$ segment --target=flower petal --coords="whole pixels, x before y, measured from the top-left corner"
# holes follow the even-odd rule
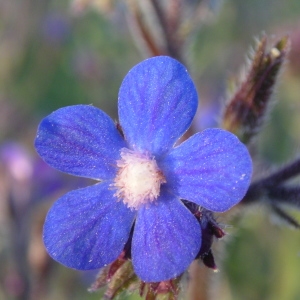
[[[48,213],[44,226],[44,242],[48,252],[51,257],[67,267],[84,270],[100,268],[116,259],[121,253],[128,238],[133,221],[134,213],[125,206],[123,202],[119,202],[113,197],[114,191],[110,189],[108,181],[85,188],[72,191],[60,198],[52,207]]]
[[[124,79],[119,92],[119,119],[127,141],[135,150],[144,151],[157,155],[167,152],[182,134],[188,129],[195,114],[198,105],[197,94],[195,87],[187,71],[183,65],[170,57],[160,56],[145,60],[131,69]]]
[[[74,175],[96,179],[100,180],[113,178],[116,171],[116,161],[119,157],[119,149],[126,146],[112,119],[99,109],[89,105],[77,105],[62,108],[54,112],[44,119],[39,126],[35,143],[36,150],[43,159],[51,166],[61,171]]]
[[[168,186],[181,198],[194,202],[210,210],[217,212],[224,212],[239,202],[244,196],[249,186],[252,172],[252,164],[250,156],[246,147],[240,142],[236,136],[226,131],[219,129],[208,129],[200,133],[196,134],[174,149],[161,163],[162,169],[166,178]]]
[[[142,207],[139,211],[134,230],[132,244],[132,258],[134,269],[139,278],[146,282],[157,282],[167,280],[175,277],[184,272],[195,258],[199,251],[201,243],[201,231],[200,226],[197,220],[183,204],[183,203],[169,194],[165,193],[157,199],[157,202],[150,205]]]

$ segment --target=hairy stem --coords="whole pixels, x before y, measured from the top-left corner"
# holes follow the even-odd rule
[[[257,181],[251,184],[244,198],[241,203],[244,204],[248,204],[253,203],[259,201],[263,197],[272,195],[274,199],[276,193],[278,196],[275,198],[279,199],[279,187],[281,189],[281,193],[287,193],[289,190],[289,194],[294,193],[291,189],[288,189],[280,187],[284,182],[300,174],[300,158],[265,178]],[[289,197],[282,197],[281,200],[283,202]],[[287,196],[287,194],[284,195]],[[295,199],[295,197],[292,198]]]
[[[169,55],[183,63],[184,63],[183,58],[181,54],[179,42],[177,36],[176,28],[172,28],[169,23],[166,13],[164,11],[161,6],[161,2],[157,0],[152,0],[152,3],[159,21],[163,32],[166,43],[167,50]]]

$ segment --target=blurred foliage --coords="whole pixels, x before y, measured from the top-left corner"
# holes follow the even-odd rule
[[[16,154],[29,163],[30,176],[24,171],[25,177],[20,178],[13,173],[14,167],[5,155],[1,156],[0,169],[0,299],[101,299],[101,293],[88,293],[87,289],[96,276],[96,272],[79,272],[67,269],[48,258],[41,243],[41,230],[46,211],[54,200],[66,190],[81,186],[81,182],[63,176],[55,171],[46,169],[34,176],[37,163],[41,163],[33,149],[33,139],[39,122],[43,117],[59,107],[76,104],[94,104],[116,119],[118,90],[124,76],[131,67],[147,56],[137,45],[128,27],[128,12],[124,1],[93,1],[93,6],[88,6],[85,1],[31,0],[0,0],[0,131],[1,149],[12,141],[27,149],[28,154]],[[195,130],[201,130],[207,126],[216,126],[226,94],[227,81],[238,74],[250,45],[254,45],[254,37],[259,37],[264,32],[275,40],[287,34],[291,37],[291,53],[275,95],[277,102],[261,135],[255,141],[259,150],[255,153],[262,172],[269,170],[273,164],[283,164],[298,155],[300,140],[299,131],[300,121],[300,32],[299,27],[300,1],[260,0],[247,1],[229,0],[220,5],[219,1],[209,1],[213,11],[194,28],[185,53],[186,60],[200,95],[199,121],[194,124]],[[291,300],[300,299],[300,287],[298,281],[300,270],[300,232],[270,223],[270,212],[255,206],[235,220],[231,220],[235,228],[229,230],[230,235],[220,248],[226,254],[216,253],[216,260],[221,271],[216,277],[220,283],[210,285],[215,299],[280,299]],[[47,187],[51,176],[57,176],[62,184],[54,186],[50,193]],[[123,295],[121,299],[141,299],[134,295]],[[21,175],[23,165],[18,162],[17,169]],[[44,183],[39,181],[41,174],[46,175]],[[37,186],[46,188],[36,194]],[[30,253],[33,241],[36,252]],[[25,197],[19,198],[18,190]],[[198,2],[189,0],[188,4]],[[300,221],[300,214],[295,216]]]

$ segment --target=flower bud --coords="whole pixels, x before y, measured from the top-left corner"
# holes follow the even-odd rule
[[[268,51],[266,50],[267,42],[266,36],[263,36],[258,42],[256,49],[253,56],[250,60],[248,69],[229,99],[225,108],[222,120],[222,127],[227,130],[232,132],[238,136],[244,143],[248,143],[252,137],[256,135],[263,123],[271,103],[272,94],[277,81],[278,75],[286,58],[290,46],[289,38],[285,37],[280,40]]]

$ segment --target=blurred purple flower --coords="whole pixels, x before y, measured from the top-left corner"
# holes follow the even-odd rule
[[[56,46],[60,45],[64,42],[65,42],[67,37],[70,33],[70,26],[68,20],[62,15],[57,13],[53,13],[46,16],[42,25],[42,33],[47,42],[52,46]]]
[[[52,207],[48,213],[44,227],[44,243],[50,255],[56,260],[69,267],[83,270],[100,268],[114,261],[123,250],[133,228],[131,251],[132,262],[136,273],[142,281],[151,282],[163,281],[175,277],[185,271],[198,254],[201,247],[201,225],[181,200],[182,198],[216,212],[224,212],[239,202],[245,194],[249,185],[252,169],[251,159],[245,146],[232,134],[220,129],[209,129],[196,134],[175,148],[175,143],[189,127],[196,112],[198,101],[195,87],[184,66],[172,58],[160,56],[145,60],[133,68],[124,79],[119,92],[119,113],[120,125],[116,126],[110,117],[96,107],[84,105],[79,105],[62,108],[52,113],[42,121],[39,127],[35,144],[38,153],[51,166],[69,174],[95,179],[101,182],[88,187],[72,191],[61,197]]]
[[[88,180],[77,179],[79,180],[70,180],[63,174],[50,167],[42,160],[36,156],[33,157],[28,149],[23,145],[17,142],[10,141],[2,144],[0,148],[0,166],[3,166],[3,174],[7,179],[7,186],[5,188],[9,190],[10,198],[19,209],[21,214],[24,214],[24,208],[44,200],[49,200],[49,198],[67,187],[73,188],[78,186],[82,187],[84,183],[86,184]]]
[[[1,182],[4,190],[6,191],[1,193],[6,195],[5,197],[9,206],[13,213],[19,216],[24,213],[30,204],[33,173],[33,162],[32,158],[27,150],[21,144],[14,142],[6,142],[1,145],[0,150],[0,166],[2,166],[0,174],[1,178]]]
[[[33,171],[32,161],[31,157],[24,147],[17,143],[13,142],[7,142],[1,145],[0,152],[0,160],[7,170],[12,178],[17,181],[31,180]]]

